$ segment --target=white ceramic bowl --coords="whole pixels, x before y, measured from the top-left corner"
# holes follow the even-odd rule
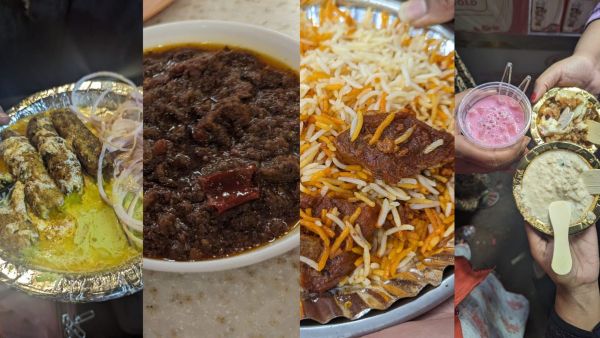
[[[201,21],[187,21],[164,24],[145,28],[143,32],[144,50],[169,45],[185,43],[210,43],[227,45],[251,50],[270,57],[283,63],[298,72],[300,61],[299,42],[290,37],[283,34],[255,26],[232,22],[199,20]],[[290,233],[268,244],[252,250],[247,251],[238,255],[219,259],[189,262],[179,262],[144,258],[144,269],[159,271],[187,273],[192,272],[204,272],[217,271],[237,268],[257,263],[282,254],[297,247],[299,243],[299,227],[297,226]]]

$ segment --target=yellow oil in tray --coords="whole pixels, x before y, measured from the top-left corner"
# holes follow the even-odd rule
[[[112,208],[102,200],[94,178],[85,175],[83,193],[73,193],[65,197],[65,203],[60,210],[51,215],[50,219],[45,221],[39,219],[29,213],[40,235],[40,239],[36,245],[25,249],[20,253],[21,257],[28,266],[59,272],[91,272],[109,269],[120,265],[140,255],[140,252],[130,245]],[[28,119],[24,119],[15,124],[12,129],[24,135]],[[6,165],[0,157],[0,172],[8,172]],[[110,183],[105,190],[110,194]]]
[[[99,193],[96,185],[90,177],[85,176],[85,186],[83,195],[72,194],[66,198],[62,210],[49,220],[47,229],[41,230],[39,244],[23,251],[24,259],[32,265],[41,267],[56,271],[84,272],[102,270],[119,265],[137,256],[139,252],[130,246],[112,208],[103,201]],[[54,227],[60,227],[69,222],[74,222],[74,228],[64,237],[46,235],[52,233]]]

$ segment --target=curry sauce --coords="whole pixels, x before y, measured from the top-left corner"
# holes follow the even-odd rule
[[[299,76],[292,69],[252,51],[232,47],[201,44],[182,44],[147,50],[144,55],[144,257],[184,261],[215,259],[235,255],[271,242],[289,232],[298,220],[299,196],[299,104]]]

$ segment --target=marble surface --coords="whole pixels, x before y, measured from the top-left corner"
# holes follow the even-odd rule
[[[299,336],[298,279],[298,251],[295,250],[282,256],[249,267],[222,272],[193,274],[181,274],[144,271],[144,337],[234,337],[263,338],[274,337],[291,338]]]
[[[144,271],[144,337],[237,337],[260,338],[278,337],[293,338],[299,336],[299,323],[298,250],[249,267],[222,272],[195,274],[178,274]],[[170,7],[145,23],[145,26],[181,20],[204,19],[236,21],[258,25],[284,33],[298,39],[299,33],[299,0],[176,0]]]
[[[145,23],[146,26],[175,21],[190,20],[200,19],[234,21],[247,23],[261,26],[278,31],[299,39],[299,0],[262,0],[258,1],[254,0],[176,0],[172,5],[168,7],[162,12]]]

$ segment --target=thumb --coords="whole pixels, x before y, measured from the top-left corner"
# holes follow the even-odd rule
[[[541,98],[549,89],[554,87],[559,82],[561,75],[560,65],[556,63],[547,69],[536,79],[533,92],[531,97],[531,101],[535,102]]]
[[[544,262],[546,261],[548,249],[551,244],[547,241],[529,224],[525,222],[525,230],[527,238],[529,243],[530,249],[532,256],[537,263],[544,267]]]
[[[435,24],[443,23],[452,20],[454,16],[454,0],[409,0],[401,4],[398,15],[402,21],[407,22],[416,27],[423,27]]]
[[[527,147],[531,140],[531,138],[525,135],[521,140],[521,141],[516,143],[508,148],[496,150],[495,154],[496,156],[496,163],[502,166],[512,163],[518,160],[524,154]]]

